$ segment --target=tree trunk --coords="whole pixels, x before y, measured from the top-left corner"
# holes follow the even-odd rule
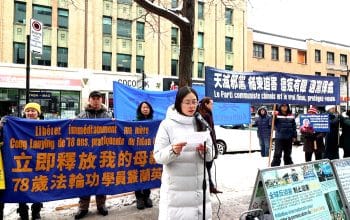
[[[187,18],[190,22],[183,26],[179,26],[180,30],[180,44],[179,67],[179,87],[188,86],[192,86],[192,72],[193,66],[192,62],[193,52],[194,34],[195,14],[195,0],[188,0],[183,3],[182,15]]]

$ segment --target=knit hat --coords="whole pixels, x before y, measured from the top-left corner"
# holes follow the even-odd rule
[[[318,114],[318,110],[314,107],[310,107],[307,113],[310,114]]]
[[[35,109],[40,115],[41,113],[41,106],[37,103],[31,102],[33,103],[29,103],[25,105],[24,110],[25,111],[30,108]]]
[[[334,105],[326,105],[325,108],[326,111],[328,111],[332,108],[336,108],[335,107]]]

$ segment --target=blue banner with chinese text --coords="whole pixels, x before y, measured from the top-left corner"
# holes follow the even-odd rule
[[[87,195],[116,194],[143,189],[155,188],[160,186],[162,166],[156,163],[153,157],[153,147],[156,134],[160,121],[146,121],[130,122],[107,119],[42,120],[31,120],[13,117],[8,117],[4,127],[4,138],[3,157],[4,161],[6,190],[1,193],[0,202],[39,202],[79,197]]]
[[[206,95],[213,97],[214,101],[221,102],[234,102],[257,103],[269,103],[273,104],[278,103],[283,103],[305,105],[314,105],[318,106],[323,105],[334,105],[340,103],[340,82],[339,77],[331,77],[291,74],[275,72],[234,72],[226,70],[222,70],[210,67],[206,67],[206,91]]]

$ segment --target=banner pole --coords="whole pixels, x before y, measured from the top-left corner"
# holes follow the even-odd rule
[[[274,125],[275,118],[276,104],[274,104],[273,108],[272,119],[271,132],[270,139],[269,150],[268,163],[268,167],[270,167],[271,156],[272,146],[273,137]]]

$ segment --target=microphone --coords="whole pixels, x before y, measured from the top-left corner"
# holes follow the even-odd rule
[[[199,112],[196,112],[194,115],[194,117],[200,121],[205,127],[209,129],[210,132],[212,132],[212,129],[208,123],[202,116]]]

